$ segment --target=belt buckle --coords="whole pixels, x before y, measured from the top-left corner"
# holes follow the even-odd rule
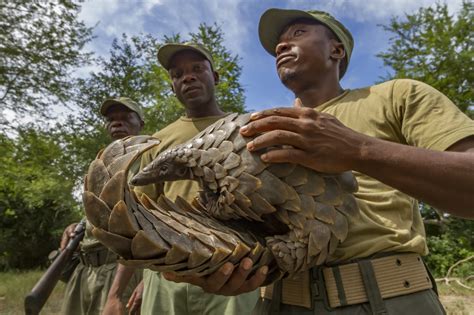
[[[315,309],[317,302],[321,302],[317,304],[323,304],[326,310],[331,311],[335,308],[331,308],[328,301],[327,294],[322,267],[323,266],[312,267],[310,275],[311,279],[311,296],[312,300],[311,302],[313,311]]]

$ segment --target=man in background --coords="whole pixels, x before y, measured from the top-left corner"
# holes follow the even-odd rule
[[[79,262],[67,284],[62,310],[62,314],[73,315],[97,315],[102,314],[118,265],[122,271],[125,267],[117,263],[117,255],[110,251],[91,235],[91,225],[87,222],[85,236],[79,246]],[[129,136],[139,135],[144,125],[142,108],[134,101],[126,97],[111,99],[106,99],[99,110],[105,121],[105,127],[111,139],[116,140]],[[134,289],[141,280],[142,270],[135,270],[130,273],[128,286],[119,292],[114,292],[124,301],[128,301]],[[76,223],[67,227],[62,236],[60,248],[64,249],[73,234]]]
[[[172,88],[178,99],[185,108],[185,115],[153,135],[161,141],[160,145],[144,154],[142,158],[142,167],[146,166],[162,151],[185,142],[213,123],[226,115],[220,108],[217,102],[215,94],[215,87],[219,81],[219,76],[215,69],[212,56],[202,45],[196,43],[168,44],[161,47],[158,53],[158,59],[160,63],[168,72],[172,82]],[[185,283],[177,283],[169,281],[160,273],[144,269],[144,288],[143,301],[141,310],[142,314],[165,314],[170,315],[203,314],[249,314],[254,307],[258,298],[258,291],[249,292],[238,296],[224,296],[206,292],[201,287]],[[155,201],[161,193],[172,200],[179,196],[190,201],[198,194],[199,186],[197,182],[189,180],[164,183],[164,187],[153,185],[136,188],[137,194],[146,194]],[[249,259],[244,259],[240,265],[225,264],[219,271],[225,274],[230,273],[235,270],[237,274],[249,274],[252,263]],[[200,280],[207,282],[206,291],[211,291],[214,284],[213,278],[204,277]],[[116,283],[124,283],[120,279],[116,279]],[[120,277],[126,277],[125,273]]]

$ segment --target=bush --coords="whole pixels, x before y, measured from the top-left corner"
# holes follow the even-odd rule
[[[58,247],[59,239],[64,227],[79,218],[78,203],[72,196],[74,181],[70,179],[60,146],[56,142],[54,138],[46,134],[30,130],[24,130],[19,133],[18,137],[11,139],[3,135],[0,136],[0,150],[2,154],[0,158],[0,270],[15,268],[21,269],[44,266],[47,260],[47,254],[53,249]]]
[[[451,266],[460,260],[470,256],[474,254],[474,251],[465,248],[463,243],[453,238],[448,234],[444,234],[440,236],[431,236],[427,238],[430,254],[425,259],[428,266],[435,277],[444,277]],[[461,265],[454,270],[453,276],[456,275],[462,277],[466,276],[474,270],[474,266],[473,262],[468,262]]]

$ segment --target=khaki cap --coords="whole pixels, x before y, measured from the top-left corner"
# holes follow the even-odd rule
[[[271,55],[276,56],[275,49],[279,41],[280,36],[285,27],[295,20],[305,18],[315,20],[323,24],[333,31],[344,47],[346,54],[347,66],[340,75],[340,78],[342,78],[348,66],[354,44],[353,37],[347,28],[328,13],[321,11],[313,10],[309,11],[291,10],[272,8],[263,13],[260,19],[259,26],[259,38],[262,45]]]
[[[120,97],[118,98],[108,99],[103,102],[100,108],[100,113],[104,116],[105,116],[108,109],[113,105],[121,105],[126,107],[136,113],[143,122],[144,120],[144,116],[143,111],[140,105],[131,99],[127,97]]]
[[[212,69],[215,70],[214,63],[212,56],[208,50],[202,45],[198,43],[190,42],[183,43],[172,43],[163,45],[159,50],[157,55],[159,63],[167,70],[169,70],[171,60],[174,55],[182,51],[190,50],[198,53],[202,55],[206,59],[210,62]]]

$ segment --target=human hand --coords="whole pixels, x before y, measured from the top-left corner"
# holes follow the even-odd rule
[[[61,251],[65,249],[70,239],[74,237],[75,233],[74,232],[76,227],[78,223],[73,223],[68,226],[67,226],[62,235],[60,243],[60,249]]]
[[[171,272],[167,272],[162,275],[166,278],[165,279],[179,283],[184,282],[192,284],[201,287],[206,292],[220,295],[233,296],[256,290],[257,288],[261,286],[266,278],[268,271],[268,266],[260,267],[253,276],[247,279],[252,269],[253,263],[250,258],[244,258],[240,263],[238,267],[233,265],[232,263],[226,263],[214,273],[206,277],[186,276],[179,276]]]
[[[129,315],[139,315],[141,307],[143,295],[144,285],[142,280],[137,286],[134,290],[126,306],[126,307],[129,311]]]
[[[103,310],[101,314],[104,315],[111,315],[124,314],[124,308],[123,304],[121,300],[118,296],[111,296],[109,295]]]
[[[337,173],[354,169],[354,165],[361,152],[364,142],[369,140],[370,138],[349,128],[344,125],[332,115],[318,112],[311,108],[303,107],[300,100],[296,99],[293,108],[280,108],[265,110],[252,114],[250,122],[239,130],[243,136],[258,136],[247,144],[247,150],[254,151],[268,147],[284,145],[286,147],[270,150],[261,155],[262,160],[266,162],[277,163],[289,162],[296,163],[320,172],[331,173]]]

